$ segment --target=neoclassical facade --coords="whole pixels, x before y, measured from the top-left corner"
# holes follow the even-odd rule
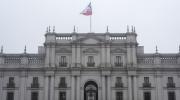
[[[8,54],[3,52],[3,48],[1,49],[0,58],[0,100],[180,100],[180,52],[163,54],[157,51],[154,53],[148,54],[144,53],[143,46],[139,46],[136,39],[137,35],[133,27],[131,33],[128,29],[126,33],[109,33],[108,31],[104,33],[76,33],[75,31],[72,33],[59,33],[47,31],[45,38],[44,46],[40,46],[37,54],[26,53],[26,47],[23,54]]]

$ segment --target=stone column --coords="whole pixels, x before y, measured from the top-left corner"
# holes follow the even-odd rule
[[[76,100],[81,100],[80,95],[80,76],[77,76],[77,80],[76,93]],[[83,95],[83,94],[82,93],[82,95]]]
[[[25,94],[26,96],[26,79],[25,74],[26,73],[22,72],[20,78],[20,100],[25,100],[26,99]]]
[[[71,100],[75,100],[75,77],[73,75],[71,78]]]
[[[128,100],[132,100],[132,85],[131,82],[132,84],[131,76],[128,76]]]
[[[44,95],[44,100],[49,100],[49,77],[47,76],[45,76],[45,80],[44,87],[45,88]]]
[[[54,100],[54,95],[55,97],[54,93],[55,95],[54,90],[54,76],[51,76],[50,83],[50,100]]]
[[[134,90],[133,88],[134,92],[133,90],[134,96],[133,94],[134,100],[137,100],[137,96],[138,92],[137,87],[137,76],[135,76],[133,77],[133,81],[134,85],[133,83]]]

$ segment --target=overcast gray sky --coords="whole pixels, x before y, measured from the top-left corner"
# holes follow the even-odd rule
[[[37,52],[38,45],[43,45],[44,41],[44,36],[47,25],[56,26],[56,31],[61,33],[66,32],[73,32],[73,26],[76,25],[79,33],[85,32],[85,33],[89,32],[89,17],[84,16],[79,14],[88,4],[91,0],[0,0],[0,45],[4,45],[4,52],[9,53],[22,53],[25,45],[27,45],[27,52],[32,53]],[[117,32],[121,33],[126,32],[126,25],[132,25],[136,26],[136,30],[138,35],[138,41],[140,45],[145,47],[145,52],[150,53],[154,53],[156,44],[158,46],[159,52],[166,53],[177,53],[180,42],[180,0],[92,0],[93,16],[92,15],[93,28],[93,32],[105,32],[107,24],[109,27],[109,31],[113,33],[113,32]]]

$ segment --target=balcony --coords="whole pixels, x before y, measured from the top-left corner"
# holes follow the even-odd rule
[[[57,87],[62,88],[67,88],[67,84],[65,83],[59,83],[59,86]]]
[[[175,83],[167,83],[167,88],[175,88]]]
[[[95,62],[87,62],[87,66],[90,67],[94,67],[95,66]]]
[[[143,83],[143,88],[151,88],[151,83]]]
[[[116,67],[123,66],[123,63],[121,63],[117,62],[119,63],[115,62],[114,64]]]
[[[39,88],[39,83],[32,83],[31,86],[31,88]]]
[[[115,85],[116,88],[122,88],[123,87],[123,83],[120,83],[116,82]]]
[[[59,65],[61,67],[67,67],[67,62],[60,62]]]
[[[15,88],[15,83],[7,83],[7,88]]]

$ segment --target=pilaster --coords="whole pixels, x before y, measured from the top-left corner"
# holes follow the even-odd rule
[[[129,65],[129,67],[132,63],[132,57],[131,50],[131,46],[127,45],[127,65]]]
[[[52,44],[50,49],[52,50],[50,50],[51,52],[50,60],[51,62],[50,61],[51,67],[55,67],[55,55],[56,57],[55,52],[55,44]]]
[[[105,66],[110,67],[111,67],[110,60],[111,56],[110,55],[110,44],[107,44],[106,49],[106,61],[107,65]]]
[[[135,76],[137,75],[133,76],[133,84],[134,82],[133,87],[134,88],[133,91],[134,89],[133,93],[135,94],[133,94],[134,100],[138,100],[137,95],[138,97],[137,93],[138,94],[137,86],[138,88],[137,83],[137,76]]]
[[[54,95],[55,97],[54,93],[55,95],[54,86],[54,76],[51,76],[50,83],[50,100],[54,100]]]
[[[81,48],[79,44],[76,48],[77,49],[76,52],[76,64],[77,62],[76,66],[77,65],[76,67],[81,67]]]
[[[45,76],[45,82],[44,86],[45,84],[44,88],[45,86],[44,96],[44,100],[50,100],[49,97],[49,80],[50,80],[48,76]]]
[[[45,49],[46,53],[45,58],[45,67],[49,67],[50,65],[50,46],[47,45]]]
[[[4,59],[2,54],[0,54],[0,64],[4,64]]]
[[[3,100],[3,72],[0,72],[0,100]]]
[[[102,83],[101,81],[102,85],[102,100],[107,100],[107,96],[106,91],[107,93],[106,88],[106,84],[105,79],[106,81],[105,76],[102,76]]]
[[[76,89],[76,100],[81,100],[80,95],[81,95],[80,92],[81,94],[80,87],[80,76],[76,76],[77,80],[77,82],[76,86],[77,84]]]
[[[26,98],[26,81],[27,75],[26,77],[26,72],[21,72],[20,79],[20,100],[25,100]]]
[[[111,75],[107,76],[107,92],[108,100],[112,100],[111,95],[112,97],[111,84],[111,76],[109,76]]]
[[[162,90],[163,89],[162,80],[162,76],[160,75],[156,75],[156,88],[157,86],[156,91],[157,100],[163,100],[163,97],[162,99],[163,95]]]
[[[71,100],[76,100],[75,97],[75,77],[73,75],[71,78]]]
[[[75,65],[76,61],[76,48],[75,44],[72,44],[72,62],[71,67],[76,67],[76,63]]]
[[[128,100],[132,100],[132,76],[128,76]]]
[[[133,60],[131,61],[133,61],[133,65],[136,65],[133,67],[136,67],[137,63],[137,59],[136,50],[136,46],[134,44],[132,47],[132,56]]]
[[[180,64],[180,53],[178,54],[177,63]]]
[[[106,66],[105,63],[106,61],[105,60],[106,56],[105,51],[105,47],[103,43],[101,46],[101,67],[105,67]]]

